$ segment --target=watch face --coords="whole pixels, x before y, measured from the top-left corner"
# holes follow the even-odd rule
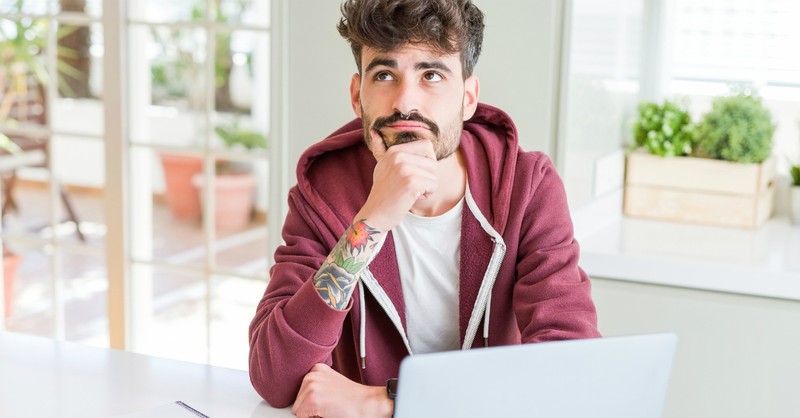
[[[392,399],[396,399],[395,398],[397,394],[397,390],[398,380],[396,379],[388,379],[386,384],[388,396]]]

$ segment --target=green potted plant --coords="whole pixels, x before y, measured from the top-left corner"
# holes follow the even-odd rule
[[[204,68],[191,32],[187,31],[158,28],[150,32],[157,49],[157,55],[151,67],[152,103],[182,106],[196,110],[201,109],[205,99],[204,90],[191,88],[200,76],[198,71]],[[165,189],[165,200],[174,218],[190,221],[200,220],[201,212],[200,197],[192,179],[202,172],[203,162],[201,156],[162,152],[157,153],[164,173]],[[238,110],[231,101],[229,89],[231,70],[233,66],[232,50],[231,46],[232,36],[227,30],[216,33],[216,47],[213,59],[214,65],[214,109],[219,112],[233,112]],[[215,0],[211,2],[211,14],[216,23],[235,22],[240,15],[251,3],[244,0],[229,1],[223,6],[222,0]],[[191,19],[198,22],[206,18],[206,1],[193,0],[191,4]]]
[[[47,85],[51,77],[48,73],[44,51],[47,44],[47,34],[48,26],[45,19],[17,19],[10,25],[0,25],[0,84],[2,103],[0,110],[0,122],[10,117],[9,112],[14,103],[31,94],[36,94]],[[71,64],[80,54],[74,49],[60,43],[57,47],[57,55],[55,75],[59,92],[65,95],[74,97],[76,94],[73,90],[70,82],[82,82],[88,74]],[[76,26],[62,25],[57,29],[56,38],[60,41],[83,29]],[[24,0],[17,0],[10,7],[10,12],[22,12]],[[26,121],[25,114],[13,117],[22,122]],[[42,96],[42,104],[46,104]]]
[[[23,18],[7,22],[0,26],[0,125],[9,128],[25,128],[32,125],[46,126],[48,117],[46,88],[51,81],[55,81],[59,92],[62,96],[74,97],[78,95],[73,88],[87,81],[88,74],[70,64],[89,59],[76,50],[60,43],[86,28],[61,24],[56,31],[55,36],[58,41],[56,48],[56,66],[52,74],[46,63],[45,48],[47,44],[47,32],[49,28],[46,19]],[[18,161],[15,167],[7,168],[6,174],[14,173],[15,169],[24,166],[47,166],[42,162],[47,159],[49,137],[44,135],[33,135],[22,133],[15,133],[11,137],[0,131],[0,149],[5,153],[15,154],[24,151],[40,151],[44,156],[40,159]],[[24,0],[16,0],[7,4],[7,12],[23,13]],[[13,200],[4,201],[3,215],[8,207],[14,207]],[[11,196],[14,182],[9,182],[6,193]]]
[[[764,106],[760,98],[754,94],[745,92],[740,92],[730,96],[717,98],[713,101],[711,110],[704,115],[697,128],[695,135],[698,151],[698,155],[716,159],[740,163],[760,163],[769,158],[772,152],[772,138],[775,128],[769,112]]]
[[[634,124],[633,130],[635,143],[635,147],[645,149],[651,154],[663,157],[682,156],[689,156],[692,152],[692,137],[693,124],[689,112],[676,102],[666,100],[661,104],[650,102],[642,102],[638,108],[638,118]]]
[[[770,158],[774,127],[769,113],[756,95],[745,91],[737,91],[733,95],[715,98],[710,111],[706,113],[698,124],[693,124],[687,111],[668,101],[660,106],[646,102],[640,106],[638,119],[634,125],[635,148],[648,151],[630,153],[627,158],[624,209],[625,215],[663,220],[702,223],[722,226],[755,227],[766,221],[772,214],[775,188],[775,169],[774,158]]]
[[[262,133],[255,131],[241,128],[238,120],[228,125],[219,125],[215,127],[215,132],[222,140],[226,147],[231,148],[235,148],[240,147],[246,150],[267,149],[267,138]]]
[[[215,226],[221,230],[240,230],[248,224],[252,216],[256,180],[249,163],[238,162],[220,159],[215,163]],[[267,148],[267,137],[259,132],[241,127],[237,120],[230,124],[219,125],[215,127],[215,132],[227,148],[250,151]],[[193,176],[193,184],[201,191],[204,183],[203,173],[198,173]]]

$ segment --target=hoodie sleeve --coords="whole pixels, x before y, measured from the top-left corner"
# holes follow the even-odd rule
[[[272,406],[281,408],[290,405],[295,399],[305,375],[315,363],[332,364],[331,354],[338,341],[345,318],[349,310],[339,311],[328,306],[319,295],[311,280],[329,253],[314,227],[320,221],[311,214],[299,193],[293,189],[289,196],[289,209],[282,233],[285,244],[278,248],[275,254],[275,264],[270,271],[270,280],[249,328],[250,351],[249,356],[249,370],[251,381],[256,391]]]
[[[578,265],[579,257],[579,246],[573,235],[573,228],[563,184],[550,160],[543,153],[533,163],[530,193],[521,231],[517,264],[517,282],[514,290],[513,303],[523,343],[534,342],[599,337],[596,312],[591,296],[591,286],[588,276]]]

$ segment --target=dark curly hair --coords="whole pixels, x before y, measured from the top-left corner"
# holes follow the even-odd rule
[[[392,51],[406,44],[424,44],[443,54],[460,53],[464,78],[471,76],[480,53],[483,36],[483,13],[469,0],[346,0],[341,7],[342,17],[337,26],[339,32],[350,44],[359,72],[361,71],[361,51],[364,46],[383,51]]]

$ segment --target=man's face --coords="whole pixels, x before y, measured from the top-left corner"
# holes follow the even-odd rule
[[[366,144],[370,144],[370,130],[376,130],[382,137],[387,148],[395,145],[423,138],[432,140],[437,159],[448,158],[458,148],[464,120],[470,119],[477,105],[478,83],[474,76],[463,80],[460,54],[441,55],[422,45],[414,44],[387,52],[366,47],[362,49],[361,75],[355,74],[351,83],[351,102],[355,112],[363,120]]]

